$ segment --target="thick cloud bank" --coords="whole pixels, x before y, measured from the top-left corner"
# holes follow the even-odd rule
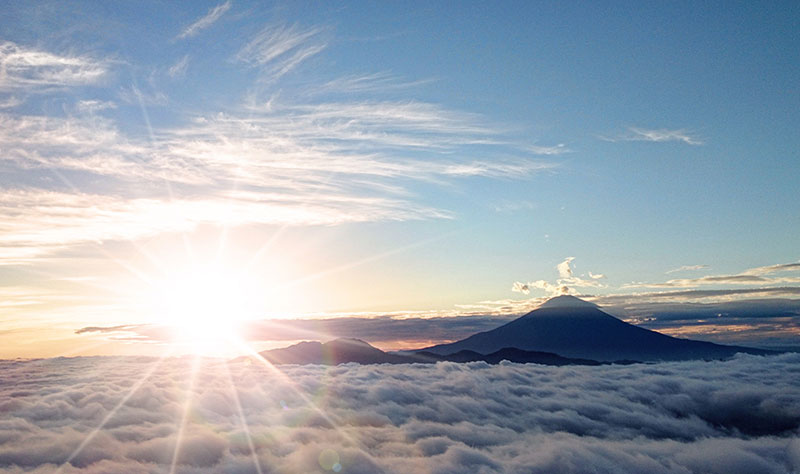
[[[630,472],[667,473],[779,473],[800,472],[800,354],[769,357],[741,356],[726,362],[688,362],[592,367],[553,367],[504,363],[496,366],[484,364],[297,366],[282,367],[280,372],[255,363],[195,362],[191,359],[94,358],[0,361],[0,472],[162,473],[167,472],[206,473],[290,473],[294,472],[393,473],[607,473]]]

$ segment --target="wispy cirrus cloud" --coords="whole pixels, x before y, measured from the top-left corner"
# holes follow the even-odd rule
[[[173,79],[178,78],[184,76],[188,67],[189,61],[189,55],[184,55],[183,57],[170,67],[167,71],[167,75]]]
[[[0,99],[0,109],[14,108],[24,103],[24,100],[19,97],[15,96],[10,96],[6,98]]]
[[[767,266],[757,267],[744,271],[743,274],[748,275],[767,275],[776,273],[787,272],[800,272],[800,262],[793,262],[791,263],[771,265]]]
[[[235,58],[241,61],[259,67],[262,72],[262,80],[269,81],[276,80],[290,71],[308,59],[324,50],[327,46],[327,41],[322,38],[321,33],[326,30],[320,27],[308,28],[304,29],[299,26],[269,25],[263,29],[248,43],[239,51]]]
[[[178,35],[177,39],[183,39],[191,37],[197,34],[201,31],[211,26],[222,17],[222,15],[230,9],[232,5],[232,1],[226,1],[226,2],[216,6],[209,11],[206,15],[189,25]]]
[[[466,177],[521,179],[554,166],[522,156],[493,160],[455,156],[453,152],[481,140],[488,147],[500,133],[470,114],[461,114],[424,103],[376,103],[345,103],[251,110],[245,115],[220,114],[199,118],[184,127],[160,130],[150,141],[131,138],[119,131],[112,120],[92,115],[57,117],[0,114],[0,143],[6,168],[25,175],[50,175],[60,182],[60,189],[4,188],[0,240],[7,263],[23,261],[82,242],[135,239],[161,232],[187,231],[199,224],[240,225],[251,223],[290,225],[326,225],[350,222],[444,218],[454,216],[447,210],[416,202],[398,179],[435,183]],[[89,185],[99,176],[114,184],[112,194]],[[88,112],[107,106],[99,102],[85,103]],[[195,197],[201,188],[203,199]]]
[[[404,201],[390,198],[321,194],[311,195],[296,193],[255,193],[231,192],[205,195],[201,198],[129,198],[104,195],[33,190],[0,191],[0,265],[17,264],[29,262],[36,258],[82,243],[115,240],[133,240],[162,233],[190,231],[202,223],[232,226],[248,224],[305,225],[327,225],[385,220],[406,220],[451,217],[444,211],[420,206],[409,209]]]
[[[20,45],[7,41],[0,43],[0,91],[23,91],[27,93],[43,91],[59,88],[97,84],[110,72],[110,64],[108,60],[99,60],[89,56],[73,55],[61,55],[43,50]]]
[[[381,93],[401,90],[413,88],[433,82],[435,79],[427,79],[412,81],[405,81],[398,77],[387,72],[380,72],[369,74],[344,76],[324,83],[308,92],[311,95],[317,95],[325,93],[348,94],[361,93]]]
[[[622,288],[688,288],[709,285],[719,285],[728,284],[739,285],[744,284],[755,285],[770,285],[790,283],[800,283],[800,275],[771,276],[774,274],[791,272],[796,273],[800,272],[800,263],[787,263],[749,269],[737,274],[723,275],[710,275],[694,278],[673,279],[665,282],[657,282],[653,283],[639,282],[626,284]]]
[[[145,137],[121,130],[113,118],[117,102],[82,96],[66,107],[63,115],[0,114],[0,165],[10,180],[0,188],[5,202],[0,207],[0,246],[6,263],[26,261],[87,242],[133,240],[158,233],[183,232],[202,224],[223,225],[267,224],[288,225],[322,225],[383,220],[444,219],[455,217],[451,211],[422,202],[411,189],[413,183],[437,186],[463,178],[522,179],[557,166],[534,158],[543,151],[509,139],[509,130],[478,115],[415,100],[393,101],[371,99],[292,103],[273,99],[269,104],[233,106],[225,112],[207,111],[178,121],[170,126],[155,126]],[[108,72],[108,63],[81,56],[63,56],[4,43],[2,52],[10,65],[26,64],[6,72],[5,84],[24,89],[93,83]],[[237,57],[275,79],[326,47],[323,27],[277,26],[268,26],[240,50]],[[388,74],[382,73],[327,82],[329,88],[374,93],[385,87],[412,87]],[[119,108],[164,105],[169,99],[150,82],[145,92],[134,83],[117,87]],[[208,25],[228,8],[225,3],[195,25]],[[183,74],[190,58],[184,56],[168,73]]]
[[[637,127],[629,127],[627,132],[616,136],[611,137],[601,136],[603,140],[614,142],[626,141],[672,142],[671,141],[681,142],[690,145],[701,145],[705,142],[690,132],[684,129],[649,129]]]
[[[532,153],[538,155],[558,155],[573,152],[562,143],[552,146],[548,146],[528,145],[526,148]]]
[[[696,265],[685,265],[665,272],[666,274],[679,273],[677,272],[691,271],[702,270],[710,268],[708,265],[700,264]]]

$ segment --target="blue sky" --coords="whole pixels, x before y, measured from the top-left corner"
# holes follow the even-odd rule
[[[687,289],[778,288],[799,284],[800,212],[797,197],[800,139],[800,47],[797,2],[752,3],[636,2],[595,5],[563,2],[447,3],[301,2],[230,2],[24,3],[8,6],[0,21],[0,288],[7,301],[0,314],[17,341],[58,339],[61,348],[69,346],[71,330],[87,325],[160,321],[160,303],[147,303],[171,288],[167,282],[203,272],[242,282],[250,317],[339,312],[458,311],[481,302],[481,311],[520,310],[534,299],[565,291],[586,295],[632,295]],[[61,333],[35,337],[44,325]]]

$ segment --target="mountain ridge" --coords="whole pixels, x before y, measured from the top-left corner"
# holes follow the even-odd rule
[[[450,362],[476,362],[481,361],[496,365],[504,360],[519,363],[536,363],[546,365],[601,365],[598,361],[584,359],[563,357],[557,354],[535,351],[527,351],[515,348],[504,348],[489,354],[482,354],[472,351],[463,351],[450,355],[444,355],[422,352],[389,353],[381,350],[360,339],[350,338],[341,338],[323,343],[312,341],[305,341],[283,348],[262,351],[259,355],[269,362],[275,365],[293,364],[300,365],[310,364],[327,365],[337,365],[346,363],[373,364],[396,364]]]
[[[739,352],[762,355],[776,352],[746,347],[721,345],[709,342],[677,338],[632,325],[604,312],[597,306],[572,296],[563,295],[549,300],[536,309],[495,329],[478,333],[456,342],[437,345],[417,350],[446,356],[466,349],[487,355],[506,347],[512,347],[524,350],[556,353],[564,357],[579,358],[610,362],[617,360],[657,361],[668,360],[715,359],[728,358]]]

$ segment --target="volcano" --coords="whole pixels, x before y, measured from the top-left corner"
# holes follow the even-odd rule
[[[457,342],[438,345],[418,350],[429,353],[447,355],[463,351],[472,351],[482,354],[489,354],[505,348],[554,353],[564,357],[589,359],[601,361],[657,361],[703,359],[726,359],[740,352],[761,355],[771,354],[775,352],[745,347],[723,345],[673,337],[632,325],[604,312],[597,306],[573,296],[564,295],[550,299],[538,308],[519,318],[495,329],[475,334]]]

